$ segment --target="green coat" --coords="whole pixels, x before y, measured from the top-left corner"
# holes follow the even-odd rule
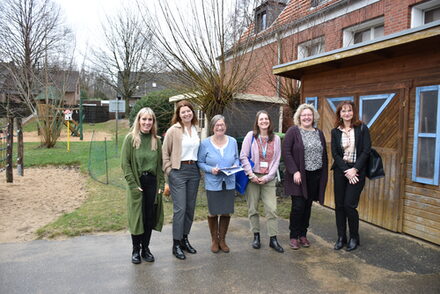
[[[156,175],[157,181],[157,190],[161,189],[163,192],[164,178],[162,167],[161,141],[158,138],[157,145],[157,150],[153,151],[151,149],[151,137],[148,135],[141,135],[142,140],[139,149],[134,149],[132,141],[132,135],[128,134],[124,141],[121,153],[121,165],[127,184],[127,207],[128,223],[130,234],[137,235],[144,233],[144,230],[142,214],[142,192],[138,189],[140,186],[140,176],[143,171],[149,171]],[[157,192],[155,203],[155,215],[156,217],[154,230],[161,231],[162,229],[164,218],[162,195]],[[142,158],[148,152],[153,152],[157,153],[157,158],[156,162],[142,160]],[[143,163],[143,166],[138,166]]]

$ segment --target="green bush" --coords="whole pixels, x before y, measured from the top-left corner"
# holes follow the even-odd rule
[[[170,90],[164,90],[160,91],[152,92],[136,102],[131,111],[129,117],[130,126],[133,124],[135,117],[139,110],[145,107],[150,107],[154,112],[156,116],[158,125],[158,135],[163,135],[169,127],[170,123],[174,110],[173,104],[169,102],[168,98],[178,94],[176,91]]]

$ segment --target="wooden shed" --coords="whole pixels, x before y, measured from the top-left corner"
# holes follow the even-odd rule
[[[370,128],[373,145],[383,157],[386,177],[379,180],[367,181],[359,206],[359,211],[361,219],[392,231],[406,233],[434,243],[440,244],[440,108],[440,21],[416,28],[403,31],[364,43],[328,52],[305,59],[276,66],[272,69],[274,74],[302,81],[301,98],[303,102],[314,103],[322,117],[319,126],[325,133],[330,151],[330,132],[333,127],[336,107],[341,100],[353,100],[357,106],[360,117]],[[331,172],[327,188],[325,205],[334,208],[333,182]]]

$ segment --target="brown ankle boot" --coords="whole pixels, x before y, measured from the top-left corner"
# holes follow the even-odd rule
[[[212,241],[211,246],[211,250],[214,254],[215,253],[219,252],[219,244],[218,231],[219,229],[218,216],[208,216],[208,223],[211,235]]]
[[[219,229],[219,246],[222,251],[226,253],[228,253],[230,250],[225,241],[225,237],[228,230],[230,219],[232,217],[228,216],[220,216]]]

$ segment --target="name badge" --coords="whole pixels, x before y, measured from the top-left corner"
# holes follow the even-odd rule
[[[268,162],[260,162],[260,167],[263,168],[268,168]]]

